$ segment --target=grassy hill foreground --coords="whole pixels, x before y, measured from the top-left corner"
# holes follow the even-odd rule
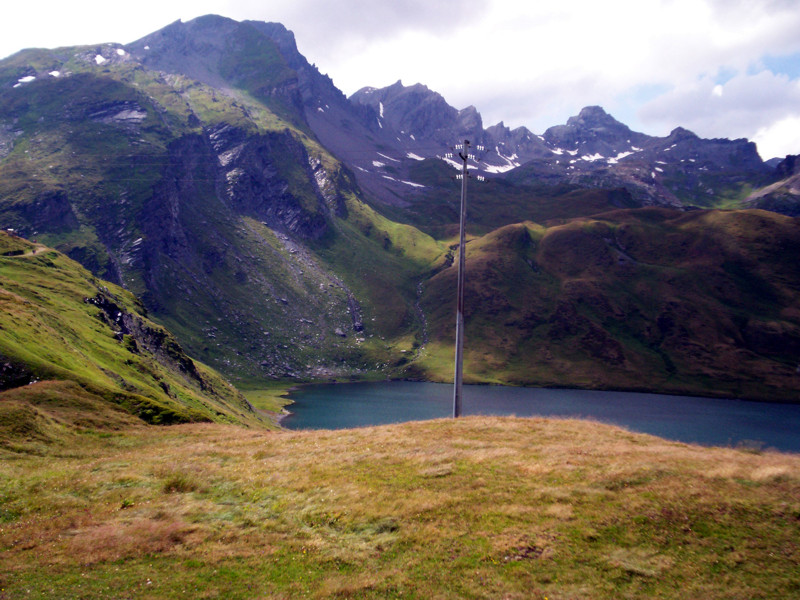
[[[216,421],[263,426],[264,420],[243,395],[217,373],[190,358],[167,330],[148,319],[139,301],[128,291],[92,276],[86,269],[59,252],[0,231],[0,446],[19,451],[31,451],[32,447],[70,438],[85,429],[124,427],[137,418],[153,425],[195,421]]]
[[[726,448],[705,448],[667,441],[588,421],[483,417],[434,421],[342,431],[277,432],[213,423],[152,427],[143,423],[103,433],[84,431],[78,444],[54,444],[41,454],[0,452],[0,598],[27,598],[491,598],[550,599],[685,598],[723,599],[794,598],[800,593],[800,456]]]

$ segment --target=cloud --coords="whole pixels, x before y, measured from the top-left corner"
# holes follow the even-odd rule
[[[439,34],[451,32],[467,22],[480,17],[486,4],[478,0],[441,0],[437,2],[426,0],[396,0],[389,2],[377,2],[373,0],[342,0],[322,3],[312,0],[295,0],[286,5],[287,16],[297,15],[298,26],[308,30],[314,29],[324,31],[324,39],[330,42],[332,32],[346,31],[348,37],[356,36],[368,40],[380,39],[410,30]],[[307,18],[311,14],[315,15],[313,19]]]
[[[638,114],[643,122],[664,131],[679,125],[687,128],[704,137],[745,137],[751,140],[760,135],[763,158],[793,152],[787,145],[793,138],[796,144],[793,153],[800,151],[796,118],[800,116],[800,80],[793,80],[784,75],[776,75],[766,70],[755,74],[738,74],[724,84],[716,84],[712,77],[704,77],[690,85],[678,87],[644,105]]]
[[[751,138],[757,145],[762,158],[766,159],[800,153],[800,115],[791,115],[760,128]]]
[[[341,60],[346,62],[347,52],[375,52],[371,45],[398,39],[407,31],[439,36],[448,35],[466,23],[480,18],[487,4],[479,0],[440,0],[434,3],[427,0],[401,0],[387,1],[365,0],[338,0],[334,2],[324,2],[317,0],[279,0],[266,3],[260,0],[236,0],[227,2],[231,14],[238,18],[281,22],[295,33],[302,50],[311,54],[317,62],[333,64]]]

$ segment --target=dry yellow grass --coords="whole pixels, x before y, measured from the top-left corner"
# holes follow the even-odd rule
[[[503,418],[469,418],[340,431],[265,432],[215,424],[196,424],[85,436],[81,444],[43,456],[3,454],[0,473],[0,598],[62,597],[197,598],[327,597],[526,598],[784,598],[800,596],[800,456],[685,445],[587,421]]]

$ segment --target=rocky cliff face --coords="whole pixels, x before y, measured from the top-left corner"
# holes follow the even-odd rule
[[[127,343],[127,347],[131,352],[136,353],[145,350],[156,357],[162,364],[166,364],[202,389],[206,388],[206,383],[200,374],[194,362],[186,355],[181,347],[168,332],[163,329],[155,327],[137,315],[128,311],[116,304],[108,294],[101,292],[93,297],[84,299],[85,303],[94,305],[100,309],[99,318],[115,331],[115,336],[119,341]],[[126,340],[126,335],[131,337]]]
[[[473,106],[459,111],[449,105],[441,95],[420,84],[405,86],[399,81],[384,89],[363,88],[351,96],[351,102],[371,107],[375,115],[375,122],[380,129],[386,126],[408,138],[423,140],[434,140],[443,144],[445,148],[456,140],[459,133],[468,136],[482,132],[481,118]]]
[[[747,205],[796,217],[800,216],[800,161],[796,155],[790,155],[777,164],[775,170],[775,176],[778,181],[755,191],[746,200]]]
[[[327,228],[327,205],[316,186],[308,155],[302,144],[286,133],[270,133],[263,135],[250,136],[225,124],[208,130],[208,137],[218,161],[224,196],[229,206],[238,212],[263,221],[274,230],[288,232],[303,238],[317,239],[323,235]],[[294,171],[297,181],[303,183],[293,189],[288,180],[289,176],[281,171],[281,167]]]

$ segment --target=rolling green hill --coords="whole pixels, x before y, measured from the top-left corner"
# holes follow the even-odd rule
[[[56,251],[0,232],[0,409],[0,429],[15,431],[23,440],[43,442],[61,437],[76,428],[129,426],[133,417],[155,424],[208,421],[248,424],[265,424],[241,394],[215,372],[188,357],[171,334],[148,319],[140,302],[126,290],[96,278],[82,267]]]
[[[800,399],[800,376],[797,371],[800,342],[800,267],[795,259],[800,251],[800,225],[796,219],[762,211],[679,211],[653,208],[615,211],[543,226],[528,222],[505,226],[467,243],[467,287],[465,304],[467,373],[472,381],[597,388],[633,389],[789,401]],[[449,368],[453,331],[455,268],[447,268],[426,283],[422,303],[428,314],[432,342],[427,353],[413,368],[438,374]]]

